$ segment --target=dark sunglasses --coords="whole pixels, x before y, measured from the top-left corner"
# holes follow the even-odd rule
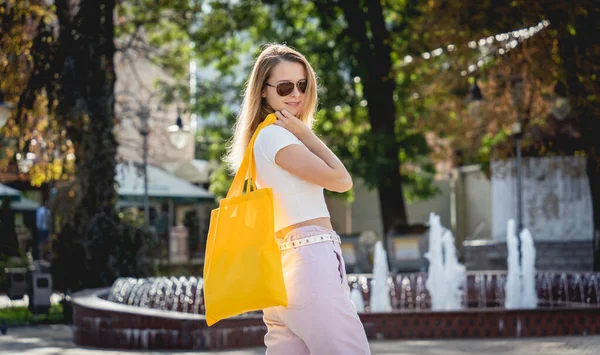
[[[278,95],[283,96],[281,97],[287,96],[293,92],[294,88],[294,86],[297,86],[298,90],[303,93],[305,93],[307,86],[307,81],[308,80],[304,79],[295,83],[288,81],[281,82],[274,86],[268,83],[264,84],[271,87],[275,87],[278,94]]]

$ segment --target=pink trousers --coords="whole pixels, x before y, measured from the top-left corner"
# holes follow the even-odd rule
[[[371,354],[364,329],[354,305],[350,300],[350,293],[340,244],[330,241],[285,250],[281,252],[289,307],[273,307],[265,309],[263,318],[269,332],[265,335],[266,355],[360,355]],[[306,226],[294,230],[288,233],[283,241],[295,240],[314,235],[336,232],[317,226]]]

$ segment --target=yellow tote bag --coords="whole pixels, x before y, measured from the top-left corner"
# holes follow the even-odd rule
[[[209,327],[220,320],[247,312],[275,306],[287,306],[287,295],[284,282],[280,250],[274,238],[274,217],[272,188],[257,189],[255,184],[256,170],[254,155],[254,143],[259,131],[276,121],[276,116],[270,113],[257,128],[246,150],[244,158],[226,197],[220,201],[219,208],[212,211],[205,255],[204,274],[204,299],[206,311],[206,320]],[[246,180],[248,188],[244,191]]]

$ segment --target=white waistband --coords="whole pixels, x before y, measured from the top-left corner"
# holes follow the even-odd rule
[[[335,234],[321,234],[307,237],[287,242],[282,242],[279,246],[281,251],[297,247],[299,247],[317,243],[332,241],[336,242],[341,244],[341,240],[339,236]]]

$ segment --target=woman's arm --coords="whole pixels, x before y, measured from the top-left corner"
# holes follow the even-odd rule
[[[285,147],[279,150],[275,156],[275,163],[285,170],[305,180],[320,186],[328,190],[338,192],[345,192],[353,187],[352,179],[350,175],[343,164],[331,150],[315,135],[313,131],[297,118],[285,110],[281,112],[276,112],[278,119],[274,124],[286,129],[296,136],[306,147],[300,145],[294,144]]]

